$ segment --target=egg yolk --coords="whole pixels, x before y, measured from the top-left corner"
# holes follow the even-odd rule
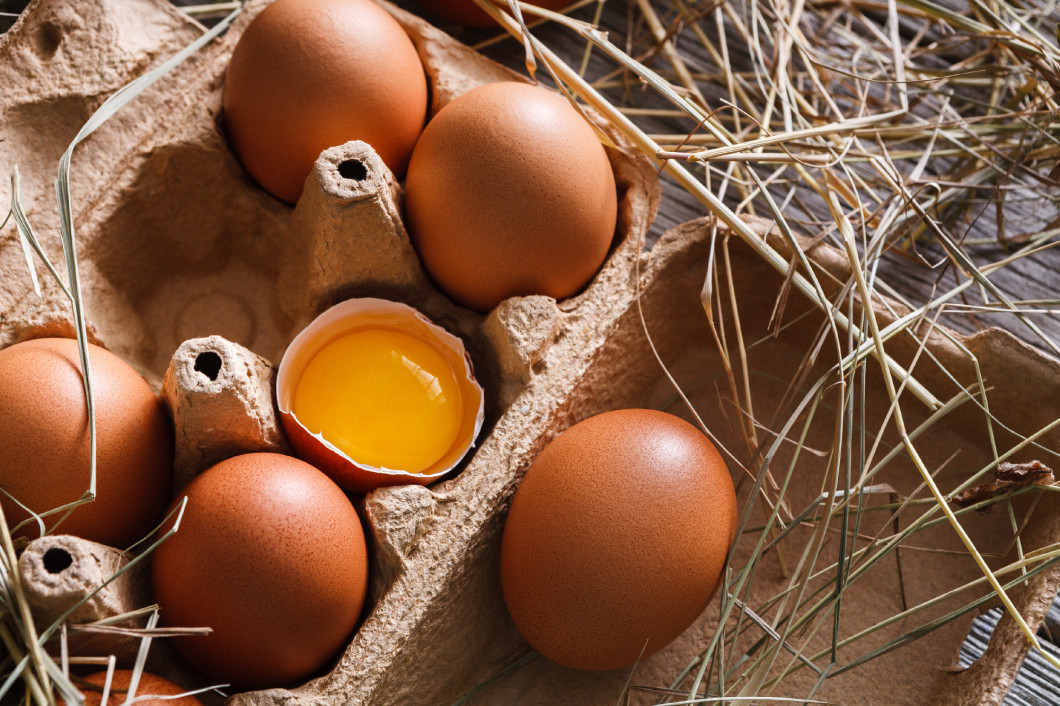
[[[331,342],[315,354],[307,365],[295,389],[292,410],[296,418],[312,433],[319,434],[358,464],[416,473],[426,471],[451,448],[458,435],[464,414],[460,387],[450,364],[430,345],[406,333],[382,328],[352,332]]]

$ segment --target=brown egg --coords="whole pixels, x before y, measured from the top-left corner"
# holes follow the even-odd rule
[[[277,454],[255,453],[230,458],[206,470],[184,490],[188,505],[178,530],[155,551],[152,566],[152,584],[165,626],[213,628],[209,635],[175,638],[174,645],[193,666],[216,680],[244,689],[288,686],[315,674],[345,646],[359,618],[367,587],[367,553],[359,517],[344,493],[320,471],[299,459]]]
[[[415,47],[397,22],[372,0],[276,0],[258,15],[245,30],[232,55],[225,78],[224,99],[225,123],[235,151],[247,171],[269,192],[290,204],[296,203],[314,163],[322,150],[356,139],[369,143],[398,177],[405,173],[410,155],[427,117],[427,81]]]
[[[614,235],[617,213],[616,187],[609,161],[592,128],[566,100],[542,88],[512,81],[482,85],[452,100],[430,121],[412,155],[406,185],[406,224],[423,263],[438,285],[457,301],[484,313],[509,296],[540,294],[562,299],[576,294],[589,283],[605,259]]]
[[[147,672],[142,672],[135,693],[136,703],[140,706],[202,706],[202,702],[194,696],[185,696],[181,698],[150,699],[145,697],[156,696],[166,696],[170,697],[184,694],[187,690],[164,678]],[[124,703],[133,674],[132,670],[117,669],[113,672],[108,703],[115,705]],[[82,690],[85,697],[84,706],[100,706],[102,702],[102,690],[108,673],[104,671],[88,675],[83,680],[99,688]]]
[[[737,507],[733,486],[725,464],[711,442],[690,424],[664,412],[634,409],[609,412],[587,419],[557,436],[533,462],[514,497],[504,530],[501,552],[501,578],[504,597],[514,623],[528,643],[553,662],[581,670],[607,670],[627,667],[663,648],[693,623],[707,606],[719,582],[734,532]]]
[[[72,339],[50,338],[20,342],[0,352],[0,487],[34,512],[45,512],[79,499],[90,485],[89,429],[77,341]],[[173,440],[171,427],[164,408],[145,380],[123,360],[100,347],[88,346],[97,421],[97,476],[96,501],[77,508],[56,530],[119,548],[126,547],[150,534],[167,501],[172,479]],[[9,525],[13,526],[29,518],[29,514],[3,494],[0,500]],[[31,538],[39,536],[38,524],[30,521],[18,534]],[[61,515],[44,518],[49,530]]]
[[[478,6],[475,0],[417,0],[417,4],[437,14],[446,19],[463,24],[480,27],[490,27],[496,24],[492,18]],[[572,0],[533,0],[532,4],[549,10],[558,11],[570,4]],[[524,19],[529,23],[537,17],[529,12],[525,12]]]

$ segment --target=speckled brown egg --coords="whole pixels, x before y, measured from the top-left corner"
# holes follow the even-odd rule
[[[34,512],[46,512],[79,499],[88,488],[90,480],[89,425],[77,342],[73,339],[49,338],[21,342],[0,351],[0,487]],[[172,476],[173,438],[167,414],[147,382],[121,358],[101,348],[89,344],[89,357],[97,422],[97,485],[95,502],[78,507],[56,530],[122,549],[145,537],[155,526],[168,499]],[[9,525],[13,527],[31,516],[4,494],[0,500]],[[39,536],[38,524],[30,521],[18,534],[31,538]],[[44,518],[49,531],[60,515]]]
[[[531,464],[513,500],[504,530],[501,552],[501,577],[504,597],[514,623],[529,644],[552,661],[580,670],[607,670],[627,667],[663,648],[693,623],[706,607],[721,579],[726,556],[734,536],[737,507],[733,486],[725,464],[711,442],[693,426],[676,417],[658,411],[635,409],[604,413],[578,423],[555,438]]]
[[[616,186],[608,158],[591,126],[564,98],[538,87],[510,81],[482,85],[452,100],[429,122],[412,155],[406,185],[406,224],[423,263],[435,282],[458,302],[485,313],[510,296],[538,294],[563,299],[578,293],[589,283],[607,256],[614,234],[617,215]]]
[[[358,515],[345,494],[317,468],[292,457],[267,452],[240,455],[218,463],[194,479],[174,503],[187,496],[187,506],[178,530],[155,551],[152,566],[152,584],[165,626],[212,628],[210,635],[178,637],[173,644],[190,663],[211,678],[244,689],[290,686],[319,672],[345,646],[358,620],[367,588],[367,558],[365,541]]]
[[[224,82],[224,119],[234,150],[247,171],[269,192],[292,205],[298,200],[313,164],[323,149],[353,140],[368,142],[392,171],[401,177],[427,117],[427,79],[415,48],[399,24],[372,0],[276,0],[259,14],[245,30],[232,54]]]
[[[195,696],[184,696],[180,698],[171,698],[190,691],[162,677],[148,672],[142,672],[135,692],[136,704],[140,706],[202,706],[202,702]],[[103,693],[102,693],[107,677],[107,671],[100,671],[89,675],[82,680],[90,686],[81,690],[85,698],[84,706],[101,706]],[[116,669],[112,675],[108,704],[124,704],[131,682],[132,670]],[[151,695],[169,698],[150,699]]]

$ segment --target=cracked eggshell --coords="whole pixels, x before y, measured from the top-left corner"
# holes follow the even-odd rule
[[[276,377],[277,405],[283,427],[298,456],[322,470],[344,489],[363,494],[378,487],[408,484],[428,485],[453,470],[473,446],[484,422],[484,393],[474,376],[472,364],[461,340],[435,324],[409,305],[376,298],[359,298],[345,301],[326,310],[295,337],[280,362]],[[456,439],[448,451],[436,462],[422,472],[377,467],[357,462],[320,434],[311,433],[292,412],[295,389],[306,367],[318,352],[336,339],[357,331],[371,329],[389,329],[411,335],[428,344],[449,363],[462,392],[464,414]]]

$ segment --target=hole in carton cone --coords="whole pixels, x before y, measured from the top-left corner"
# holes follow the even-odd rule
[[[367,178],[368,174],[368,169],[364,163],[355,159],[349,159],[341,162],[338,166],[339,173],[343,178],[356,181],[361,181]]]
[[[47,60],[52,58],[58,49],[63,37],[63,29],[52,22],[44,22],[41,26],[37,38],[37,45],[41,58]]]
[[[222,366],[222,358],[215,352],[209,350],[198,355],[195,360],[194,369],[212,381],[216,380]]]
[[[73,559],[69,552],[60,548],[51,548],[44,553],[43,562],[45,568],[49,573],[56,574],[60,573],[72,565]]]

